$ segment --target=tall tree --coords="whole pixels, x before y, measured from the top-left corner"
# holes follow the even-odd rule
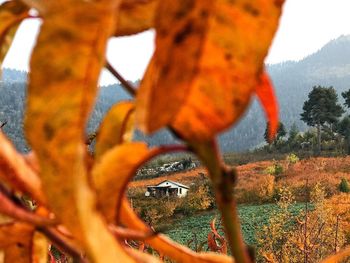
[[[346,144],[347,150],[347,154],[350,154],[350,118],[349,116],[345,116],[339,123],[337,126],[337,132],[338,132],[343,136],[344,136]]]
[[[334,88],[330,87],[314,86],[311,92],[309,93],[308,98],[304,103],[303,109],[303,113],[301,115],[301,120],[305,122],[307,125],[317,127],[317,145],[318,143],[317,152],[320,153],[321,151],[321,128],[328,124],[331,127],[337,123],[338,119],[344,111],[342,107],[338,102],[338,97]]]
[[[296,144],[296,140],[299,133],[299,130],[296,124],[294,122],[291,126],[290,130],[288,134],[288,138],[287,142],[289,146],[291,149],[295,148]]]

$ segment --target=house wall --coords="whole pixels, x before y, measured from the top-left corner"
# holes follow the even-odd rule
[[[183,190],[181,190],[181,195],[179,192],[178,195],[180,197],[185,197],[187,195],[188,189],[184,188],[179,188]]]

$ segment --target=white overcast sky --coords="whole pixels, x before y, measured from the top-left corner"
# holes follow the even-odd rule
[[[276,63],[288,60],[299,60],[308,55],[316,51],[329,41],[343,35],[350,34],[350,0],[287,0],[285,6],[279,29],[276,35],[268,56],[266,62],[269,63]],[[107,55],[112,64],[116,67],[125,78],[131,80],[135,80],[141,78],[154,49],[153,41],[154,37],[153,32],[149,31],[132,37],[126,37],[110,40]],[[28,70],[29,55],[34,44],[36,35],[39,27],[39,22],[33,20],[22,23],[14,42],[3,64],[3,67]],[[101,75],[101,85],[117,82],[112,76],[105,72]],[[1,4],[5,0],[0,0]]]

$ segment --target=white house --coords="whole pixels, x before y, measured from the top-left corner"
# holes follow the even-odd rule
[[[166,180],[156,185],[151,185],[147,186],[147,191],[145,192],[145,196],[147,197],[152,196],[154,197],[171,196],[183,197],[186,196],[189,189],[189,187],[180,183],[168,180]]]

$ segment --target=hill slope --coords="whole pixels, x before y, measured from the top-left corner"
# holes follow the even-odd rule
[[[298,62],[287,62],[271,65],[267,65],[267,69],[275,86],[280,106],[280,117],[288,129],[294,122],[302,130],[306,128],[305,124],[300,121],[300,115],[303,103],[314,85],[333,86],[339,94],[343,91],[350,88],[350,36],[342,36],[337,39],[331,41],[318,51]],[[21,130],[26,81],[26,73],[22,71],[10,70],[4,70],[2,81],[0,81],[0,121],[4,120],[8,120],[8,124],[4,130],[16,143],[17,147],[22,150],[25,150],[23,135]],[[241,121],[235,128],[228,131],[220,137],[221,147],[225,152],[240,151],[250,149],[263,142],[263,135],[265,128],[265,121],[264,114],[254,99],[252,106]],[[103,115],[113,103],[117,101],[130,98],[126,93],[118,84],[101,87],[99,97],[88,128],[89,131],[96,129]],[[175,140],[169,133],[162,131],[150,137],[146,137],[139,133],[136,134],[137,139],[147,140],[150,145],[171,143]]]

